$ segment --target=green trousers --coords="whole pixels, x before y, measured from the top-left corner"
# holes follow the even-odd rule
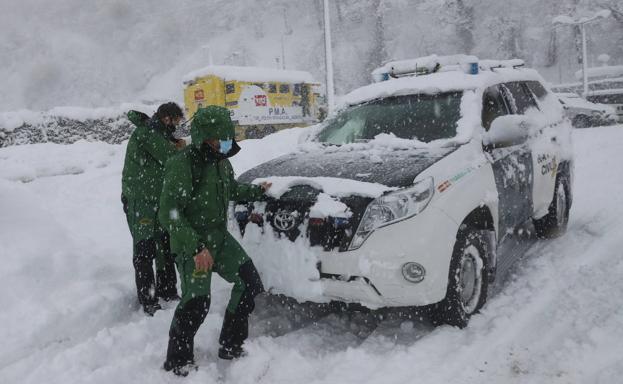
[[[213,271],[217,273],[228,282],[233,283],[230,299],[224,317],[218,343],[227,350],[234,350],[241,347],[248,336],[248,319],[255,307],[255,297],[264,290],[259,273],[246,253],[233,237],[224,229],[218,238],[223,238],[223,242],[211,252],[215,262],[212,270],[205,272],[199,272],[195,270],[194,255],[186,255],[178,256],[176,260],[181,277],[182,289],[182,298],[175,311],[169,331],[169,340],[165,367],[172,367],[181,366],[194,361],[193,347],[195,335],[208,313],[211,301],[210,292],[211,275]]]
[[[194,297],[205,296],[210,297],[211,292],[210,288],[212,272],[215,272],[225,280],[230,283],[234,284],[232,289],[230,299],[227,308],[231,313],[235,312],[246,286],[239,273],[240,267],[250,259],[244,250],[236,240],[223,228],[224,238],[221,246],[210,252],[215,261],[212,270],[205,272],[200,272],[195,270],[194,255],[181,255],[176,258],[177,267],[180,275],[182,292],[182,298],[180,304],[181,307]]]

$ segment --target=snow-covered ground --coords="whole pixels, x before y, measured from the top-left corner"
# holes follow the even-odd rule
[[[252,319],[251,336],[247,344],[249,356],[232,363],[216,362],[217,340],[229,286],[215,278],[213,306],[196,339],[196,355],[200,368],[185,379],[189,383],[354,383],[618,383],[623,375],[623,177],[617,166],[623,162],[623,125],[574,131],[576,164],[575,197],[568,233],[560,239],[536,242],[508,276],[502,288],[466,328],[432,327],[424,320],[387,319],[374,327],[367,325],[365,316],[330,315],[315,322],[299,320],[262,300]],[[72,145],[37,144],[0,149],[0,318],[0,383],[151,383],[180,382],[161,370],[173,308],[171,304],[151,318],[144,317],[135,302],[130,238],[119,200],[124,145],[80,142]],[[244,141],[243,150],[232,162],[239,173],[259,162],[292,150],[299,132],[290,129],[262,140]]]

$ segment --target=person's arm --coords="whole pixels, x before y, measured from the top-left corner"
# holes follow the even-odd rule
[[[156,132],[152,131],[146,126],[141,126],[136,129],[136,133],[138,141],[143,148],[162,165],[164,166],[168,159],[177,153],[176,144],[170,141],[162,135]]]
[[[265,199],[265,191],[271,186],[249,184],[245,183],[240,183],[235,179],[233,169],[228,161],[226,166],[232,193],[231,198],[232,201],[260,201]]]
[[[193,187],[192,182],[192,174],[190,164],[182,157],[176,157],[166,162],[163,188],[160,199],[159,216],[159,220],[170,235],[177,243],[183,244],[183,253],[185,257],[191,257],[196,255],[207,246],[206,242],[194,229],[184,214],[184,210],[191,199]]]

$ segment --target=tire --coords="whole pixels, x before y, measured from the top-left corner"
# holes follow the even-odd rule
[[[570,202],[570,188],[568,178],[563,174],[559,173],[556,178],[554,193],[552,200],[548,209],[548,213],[542,218],[533,220],[534,225],[537,237],[542,239],[553,238],[560,236],[566,232],[569,218]]]
[[[487,266],[490,254],[489,240],[484,232],[468,227],[459,231],[454,248],[450,266],[446,296],[442,301],[434,305],[431,319],[435,325],[446,324],[462,328],[466,326],[471,316],[479,311],[486,302],[489,284]]]

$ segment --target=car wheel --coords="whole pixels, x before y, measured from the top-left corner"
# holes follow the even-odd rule
[[[586,128],[590,126],[590,120],[588,116],[582,115],[578,115],[573,119],[572,123],[573,127],[578,128]]]
[[[470,317],[480,309],[486,301],[489,281],[487,273],[487,262],[489,258],[489,249],[488,240],[485,233],[468,227],[461,230],[457,236],[450,265],[448,285],[446,296],[441,302],[433,306],[433,312],[431,318],[434,324],[448,324],[462,328],[466,326]]]
[[[561,174],[557,175],[553,199],[549,207],[547,215],[539,219],[533,221],[537,237],[542,238],[553,238],[564,234],[566,231],[569,218],[570,203],[569,196],[569,185],[567,177]]]

